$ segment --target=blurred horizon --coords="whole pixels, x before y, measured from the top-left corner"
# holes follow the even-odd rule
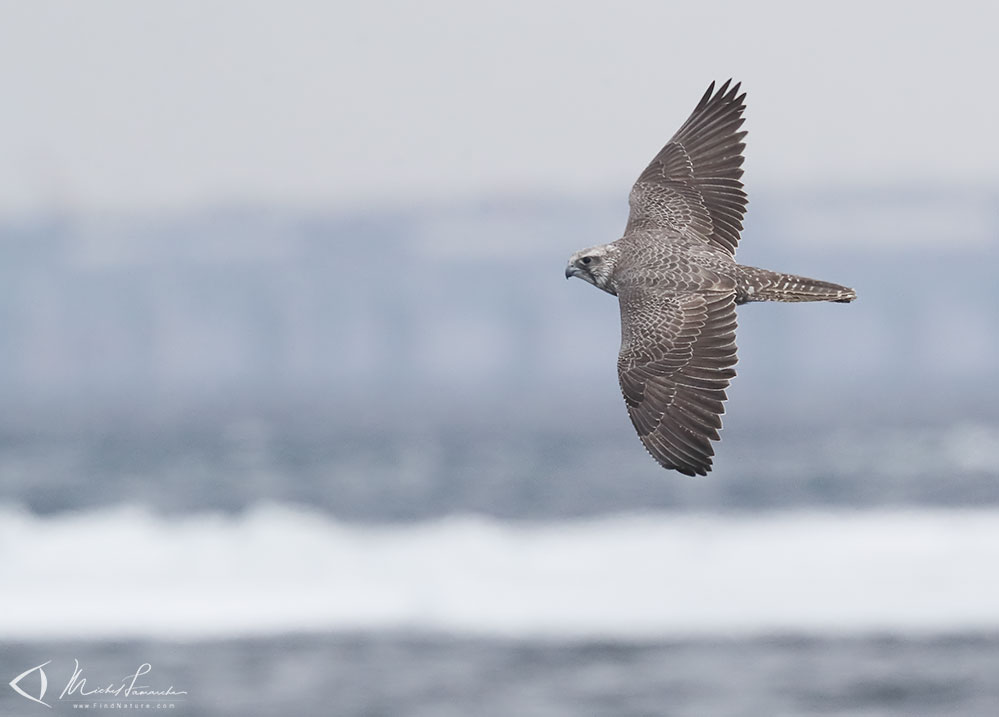
[[[318,507],[340,518],[377,521],[418,520],[471,511],[500,517],[556,518],[650,509],[741,509],[822,506],[967,506],[999,503],[999,386],[983,379],[999,361],[999,286],[992,277],[999,259],[999,211],[993,195],[891,189],[764,194],[752,202],[738,260],[845,283],[859,290],[854,304],[750,304],[739,309],[739,359],[714,473],[694,482],[664,473],[645,453],[632,430],[617,386],[618,310],[615,299],[562,276],[570,252],[616,238],[624,221],[624,202],[611,198],[496,198],[390,211],[303,211],[261,206],[113,216],[52,216],[0,222],[0,330],[5,371],[0,377],[0,437],[8,447],[0,468],[15,499],[41,514],[102,505],[105,490],[122,500],[182,513],[202,507],[239,511],[271,499]]]
[[[624,203],[610,198],[497,198],[415,208],[344,212],[266,207],[229,207],[124,216],[48,214],[20,220],[0,218],[4,311],[0,313],[5,371],[0,377],[0,390],[9,401],[43,404],[51,398],[142,400],[174,394],[191,398],[317,394],[378,402],[377,392],[404,400],[419,392],[489,386],[478,398],[533,395],[542,386],[570,399],[574,382],[613,379],[618,337],[616,301],[559,279],[567,256],[578,248],[614,240],[623,226]],[[934,195],[906,189],[764,195],[751,204],[738,261],[842,282],[858,289],[860,300],[850,307],[749,305],[740,309],[741,384],[750,394],[795,389],[818,379],[852,395],[851,384],[878,375],[885,391],[927,380],[929,394],[980,388],[976,377],[999,360],[999,339],[984,327],[997,324],[999,297],[989,271],[999,253],[999,186],[994,193]],[[617,392],[612,384],[597,400]]]

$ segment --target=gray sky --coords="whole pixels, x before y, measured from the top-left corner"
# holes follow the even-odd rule
[[[422,2],[121,2],[3,2],[0,29],[0,214],[57,207],[79,210],[160,208],[234,201],[260,201],[342,207],[501,193],[620,192],[623,202],[629,183],[688,113],[711,79],[739,78],[749,92],[747,180],[752,188],[822,183],[999,184],[999,103],[995,81],[999,49],[994,33],[999,13],[990,3],[836,2],[637,2],[623,3],[426,1]]]

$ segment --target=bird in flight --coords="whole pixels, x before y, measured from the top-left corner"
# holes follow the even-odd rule
[[[736,305],[756,301],[827,301],[847,303],[857,298],[854,290],[837,284],[738,264],[734,258],[748,201],[741,182],[745,131],[741,131],[745,96],[730,80],[717,89],[711,84],[687,120],[642,173],[629,194],[630,212],[623,237],[611,243],[573,253],[565,270],[566,278],[577,277],[619,298],[622,339],[618,362],[619,382],[631,420],[648,452],[664,467],[690,476],[707,474],[712,465],[713,441],[718,441],[727,388],[736,371]]]

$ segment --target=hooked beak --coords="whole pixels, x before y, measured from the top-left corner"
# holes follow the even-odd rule
[[[570,264],[566,267],[565,272],[565,276],[567,280],[577,275],[578,270]]]

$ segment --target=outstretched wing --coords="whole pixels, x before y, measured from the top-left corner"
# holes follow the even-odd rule
[[[722,292],[664,295],[633,289],[621,294],[622,344],[618,362],[619,380],[630,417],[645,447],[662,466],[689,475],[706,475],[710,469],[714,452],[711,441],[718,441],[727,386],[735,373],[733,367],[737,360],[735,339],[736,319],[734,294]]]
[[[629,200],[630,212],[625,234],[635,231],[669,231],[699,238],[733,255],[738,243],[747,201],[741,180],[745,131],[738,131],[743,122],[745,92],[740,95],[738,83],[729,89],[730,79],[715,94],[713,82],[688,119],[643,172],[632,189]]]

